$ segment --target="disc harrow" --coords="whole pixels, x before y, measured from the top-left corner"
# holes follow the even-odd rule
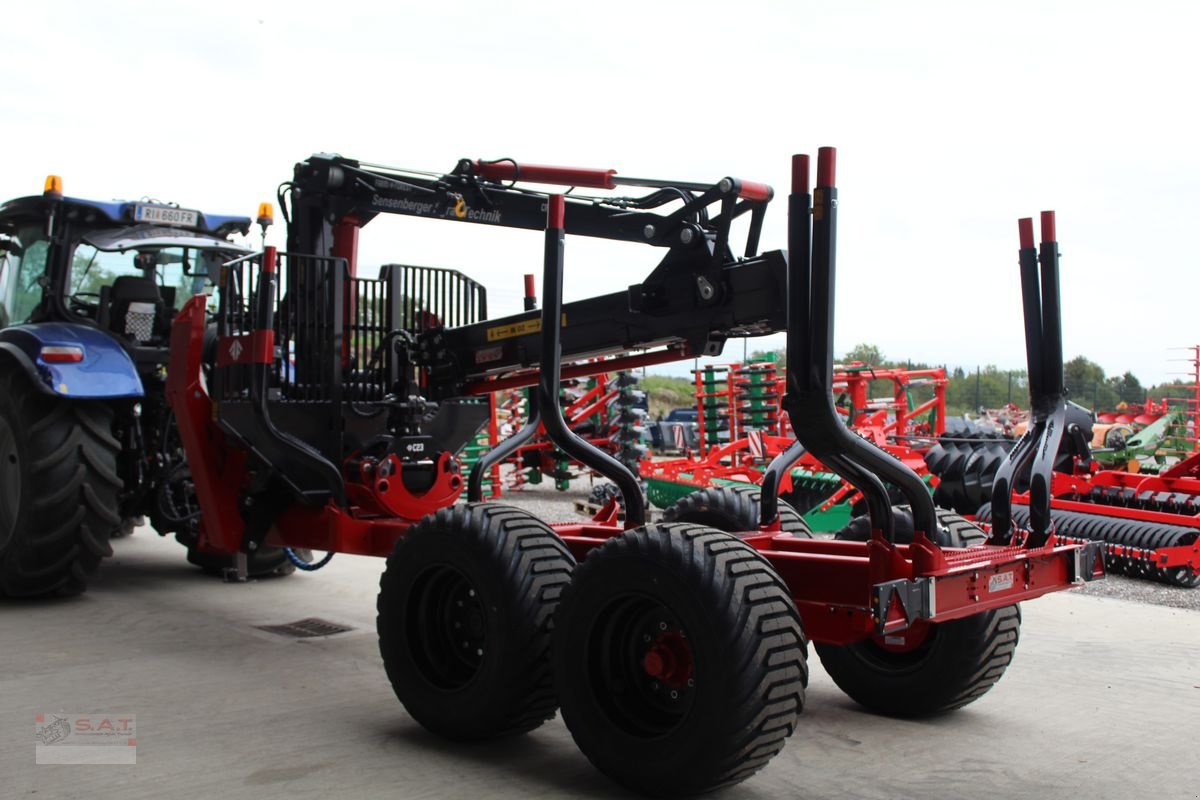
[[[1051,514],[1056,534],[1060,539],[1104,542],[1106,571],[1136,578],[1156,580],[1184,588],[1200,588],[1200,528],[1127,518],[1104,516],[1103,512],[1091,513],[1063,510],[1052,506]],[[1013,521],[1022,528],[1029,524],[1029,506],[1014,503],[1012,510]],[[979,509],[976,521],[991,522],[991,506],[989,502]]]

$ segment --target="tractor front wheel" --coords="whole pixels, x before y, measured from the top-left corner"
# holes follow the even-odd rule
[[[806,639],[790,593],[781,578],[760,554],[733,536],[696,524],[658,524],[626,531],[593,550],[577,570],[555,614],[553,671],[563,717],[579,748],[602,773],[635,792],[657,796],[692,795],[739,782],[769,763],[796,727],[807,687]]]
[[[96,570],[102,558],[112,554],[108,539],[120,527],[119,496],[123,483],[116,470],[119,444],[112,433],[113,407],[99,401],[73,401],[50,397],[36,390],[22,373],[0,364],[0,595],[12,597],[77,594],[85,590],[88,577]]]
[[[562,540],[541,520],[522,510],[494,503],[467,503],[439,510],[413,526],[398,542],[381,579],[377,623],[382,660],[394,691],[411,716],[426,729],[455,741],[479,740],[531,731],[553,716],[557,707],[550,670],[550,623],[562,591],[571,579],[574,561]]]

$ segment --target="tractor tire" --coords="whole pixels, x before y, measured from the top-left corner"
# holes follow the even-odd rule
[[[555,682],[563,718],[578,747],[603,774],[632,791],[653,796],[689,796],[740,782],[766,765],[794,731],[804,703],[807,680],[807,642],[788,587],[762,555],[734,537],[699,524],[655,524],[626,531],[591,551],[564,592],[555,617],[553,661]]]
[[[875,637],[848,645],[814,644],[823,666],[839,688],[854,701],[873,712],[896,717],[922,717],[953,710],[973,702],[991,689],[1011,662],[1018,641],[1021,617],[1019,606],[1015,605],[943,623],[919,624],[899,636]],[[937,509],[938,531],[932,538],[941,547],[967,547],[985,543],[986,535],[972,523],[948,511]],[[897,543],[911,543],[913,536],[912,516],[905,507],[895,511]],[[864,541],[870,536],[870,524],[860,517],[834,536],[839,539]]]
[[[132,535],[138,526],[145,525],[145,519],[141,516],[124,517],[116,530],[114,530],[110,537],[111,539],[122,538]]]
[[[758,530],[761,499],[761,490],[756,485],[713,487],[699,490],[680,499],[663,512],[662,522],[688,523],[710,527],[728,533],[734,533]],[[781,499],[778,504],[781,532],[802,538],[812,538],[812,531],[797,510]]]
[[[560,596],[576,564],[563,542],[545,523],[523,510],[494,503],[466,503],[440,510],[417,523],[399,540],[383,574],[377,603],[379,644],[385,670],[396,695],[412,717],[429,731],[455,741],[481,740],[529,732],[554,716],[557,706],[550,669],[550,626]]]
[[[120,445],[112,433],[114,408],[100,401],[72,401],[50,397],[36,390],[21,373],[0,367],[0,596],[25,597],[78,594],[86,589],[87,581],[103,558],[112,554],[109,538],[120,527],[119,495],[124,485],[116,467]]]

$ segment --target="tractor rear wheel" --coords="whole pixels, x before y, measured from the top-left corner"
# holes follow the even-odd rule
[[[992,688],[1010,664],[1018,642],[1021,617],[1019,607],[1015,605],[943,623],[932,624],[920,622],[900,635],[877,636],[848,645],[814,644],[822,665],[838,687],[854,701],[874,712],[897,717],[920,717],[957,709],[976,700]],[[980,529],[956,514],[937,508],[938,530],[931,538],[941,547],[966,547],[981,544],[987,539]],[[897,508],[897,542],[909,543],[913,537],[911,513]],[[855,520],[834,538],[863,541],[870,536],[870,525]],[[907,517],[907,529],[902,523]]]
[[[73,401],[51,397],[39,392],[17,371],[0,365],[0,595],[15,597],[77,594],[85,590],[88,577],[96,570],[102,558],[112,554],[109,537],[120,526],[119,497],[123,484],[117,470],[119,444],[112,432],[114,412],[111,406],[99,401]]]
[[[633,791],[656,796],[692,795],[739,782],[766,765],[794,730],[804,702],[807,679],[807,642],[788,588],[764,557],[737,538],[704,526],[675,523],[631,529],[596,548],[578,568],[555,614],[553,663],[555,683],[564,721],[580,749],[602,773]]]
[[[683,497],[663,512],[663,522],[676,522],[702,525],[726,532],[733,533],[758,530],[761,501],[761,490],[756,485],[712,487],[700,490]],[[786,502],[779,500],[778,507],[781,531],[802,538],[812,538],[811,530],[798,512]]]
[[[377,623],[382,660],[394,691],[411,716],[426,729],[452,740],[481,740],[531,731],[553,716],[557,707],[550,670],[550,624],[561,593],[570,580],[575,561],[560,538],[543,522],[524,510],[493,503],[467,503],[440,510],[417,523],[398,541],[381,579]]]

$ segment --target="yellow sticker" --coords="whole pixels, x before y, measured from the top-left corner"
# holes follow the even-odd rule
[[[541,332],[541,317],[529,320],[487,329],[487,340],[491,342],[524,335],[537,333]],[[567,324],[567,317],[564,312],[561,319],[561,324],[564,328]]]
[[[460,195],[456,200],[454,210],[455,216],[460,219],[464,219],[467,214],[467,207],[463,198]]]

